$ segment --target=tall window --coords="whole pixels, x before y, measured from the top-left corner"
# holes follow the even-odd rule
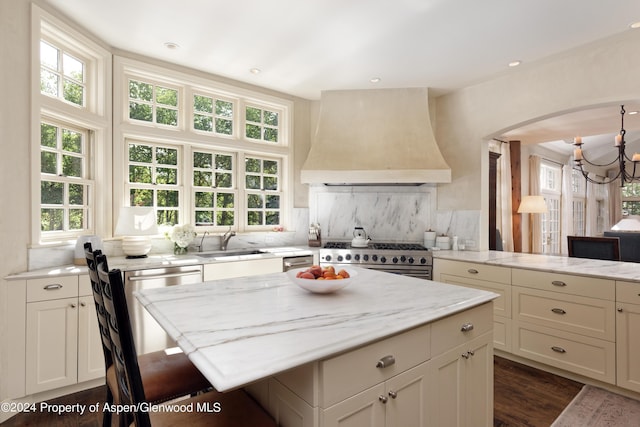
[[[247,214],[247,225],[251,226],[280,225],[281,199],[281,188],[280,188],[281,176],[280,161],[272,159],[252,157],[247,157],[245,161],[245,182]]]
[[[548,211],[546,214],[542,214],[541,223],[541,229],[542,253],[549,254],[556,254],[560,253],[560,215],[561,179],[561,166],[552,163],[542,161],[540,169],[540,186],[541,194],[544,198],[547,205]]]
[[[111,194],[102,194],[98,198],[95,194],[103,189],[106,171],[104,165],[109,163],[107,141],[110,111],[107,93],[111,70],[111,54],[101,47],[34,4],[31,9],[33,22],[38,23],[31,28],[32,40],[31,48],[34,53],[31,66],[36,72],[33,76],[33,86],[41,88],[31,102],[31,121],[39,125],[31,140],[31,222],[32,246],[72,243],[81,235],[92,234],[106,234],[108,228],[103,213],[111,203]]]
[[[573,222],[573,235],[584,236],[586,231],[585,216],[586,202],[585,204],[586,190],[586,182],[582,174],[576,170],[572,170],[572,200]]]
[[[48,233],[78,231],[90,228],[89,218],[90,198],[92,183],[88,175],[88,154],[87,131],[53,123],[41,122],[40,167],[41,178],[40,205],[40,214],[41,232]]]
[[[237,206],[236,202],[237,192],[235,188],[236,177],[235,172],[235,154],[193,150],[193,194],[195,222],[196,226],[236,226],[236,210]]]
[[[180,162],[180,147],[134,142],[128,142],[128,182],[130,206],[147,206],[156,208],[157,220],[158,224],[174,225],[180,222],[180,198],[182,189],[179,178],[182,174],[183,167]]]

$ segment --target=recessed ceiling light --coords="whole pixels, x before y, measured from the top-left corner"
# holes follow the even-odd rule
[[[631,115],[635,115],[639,113],[639,111],[631,111],[627,114]]]
[[[515,67],[520,65],[522,61],[520,60],[515,60],[508,63],[509,68],[510,67]]]
[[[167,49],[174,50],[179,48],[180,46],[177,44],[173,42],[165,42],[164,45]]]
[[[380,77],[374,77],[370,79],[370,82],[373,83],[378,83],[382,80],[381,79]]]
[[[257,68],[254,67],[249,70],[251,74],[257,74],[261,73],[261,69]]]
[[[629,25],[630,28],[632,29],[636,29],[640,28],[640,21],[636,21],[638,22],[634,22]]]

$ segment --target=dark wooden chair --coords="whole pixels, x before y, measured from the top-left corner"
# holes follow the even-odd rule
[[[142,381],[146,389],[149,402],[158,403],[210,389],[211,385],[208,381],[183,353],[167,354],[163,351],[158,351],[138,356],[138,365],[140,369]],[[117,404],[121,403],[112,353],[112,346],[107,315],[104,305],[102,293],[102,286],[98,277],[97,266],[98,258],[107,266],[106,258],[100,250],[92,251],[91,243],[84,243],[85,255],[87,262],[101,337],[105,364],[107,391],[106,402]],[[103,417],[103,426],[111,426],[111,415],[110,411],[105,411]],[[126,416],[120,416],[120,425],[128,424]]]
[[[134,411],[133,416],[136,427],[161,426],[185,426],[194,427],[198,426],[229,427],[275,427],[277,423],[243,390],[239,390],[223,393],[214,390],[175,402],[195,409],[191,412],[149,411],[142,410]],[[116,376],[122,403],[133,407],[141,406],[150,401],[141,373],[140,364],[136,352],[120,269],[109,270],[101,255],[97,260],[98,277],[102,286],[103,303],[107,314]],[[212,411],[196,410],[205,407]]]
[[[573,257],[595,259],[620,261],[620,245],[618,237],[601,237],[579,236],[567,236],[568,246],[568,253],[569,257]]]

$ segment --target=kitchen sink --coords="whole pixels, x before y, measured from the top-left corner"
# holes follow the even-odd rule
[[[199,257],[204,258],[221,259],[229,257],[249,255],[265,254],[266,253],[260,250],[252,249],[246,249],[248,250],[224,251],[217,251],[213,252],[197,253],[196,256]]]

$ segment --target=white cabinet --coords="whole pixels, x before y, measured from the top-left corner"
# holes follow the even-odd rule
[[[300,367],[276,376],[269,384],[269,410],[281,427],[386,427],[409,426],[421,427],[453,425],[490,426],[493,421],[493,383],[492,304],[488,303],[330,358]],[[455,358],[456,373],[448,370]],[[458,424],[446,424],[446,420],[459,420]],[[432,402],[446,399],[441,404]],[[464,413],[458,414],[461,407]]]
[[[501,295],[494,302],[494,325],[493,330],[494,348],[508,352],[511,352],[511,327],[512,319],[511,268],[467,262],[438,259],[434,259],[434,280],[446,283],[474,288],[493,292]]]
[[[468,427],[481,426],[491,426],[493,422],[493,353],[491,344],[492,338],[491,333],[486,333],[481,336],[433,358],[428,364],[430,368],[428,375],[431,383],[430,393],[427,399],[429,406],[428,412],[429,416],[427,425],[434,427],[445,426]]]
[[[104,362],[95,309],[88,275],[59,277],[55,279],[35,279],[26,281],[26,355],[25,390],[28,395],[98,378],[104,375]]]
[[[323,427],[398,426],[426,426],[429,415],[425,397],[428,393],[429,384],[427,363],[422,363],[382,383],[370,388],[328,408],[323,411]]]
[[[615,322],[614,297],[615,293],[615,282],[610,280],[555,273],[517,269],[513,269],[513,353],[520,356],[605,382],[614,384],[616,375]]]
[[[282,272],[282,257],[271,257],[269,258],[263,258],[215,263],[204,264],[203,273],[203,277],[204,281],[257,275]]]
[[[617,374],[617,386],[635,391],[640,393],[640,359],[637,355],[640,354],[640,330],[640,283],[634,283],[617,281],[616,284],[616,308],[617,312],[616,323]]]

